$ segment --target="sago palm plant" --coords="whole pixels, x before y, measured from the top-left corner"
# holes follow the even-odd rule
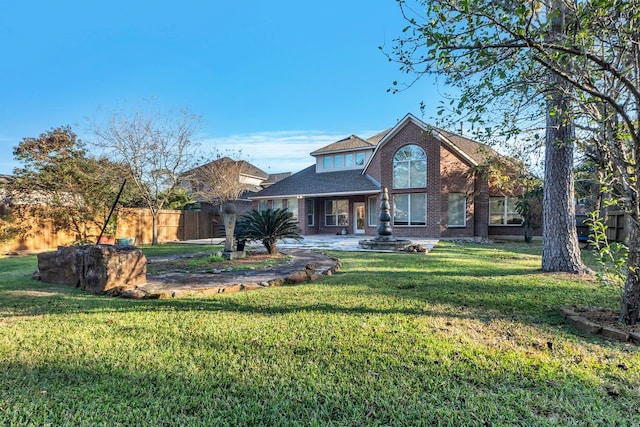
[[[268,209],[264,211],[253,210],[242,216],[238,224],[239,232],[238,238],[245,240],[261,240],[269,254],[278,254],[277,241],[281,239],[288,238],[298,240],[302,239],[298,225],[297,219],[293,216],[293,213],[285,209]]]

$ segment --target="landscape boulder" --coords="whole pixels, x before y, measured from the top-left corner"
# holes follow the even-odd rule
[[[146,259],[144,255],[137,247],[129,246],[94,245],[84,245],[80,246],[60,247],[58,251],[38,254],[38,267],[41,280],[49,283],[70,284],[96,294],[102,294],[115,288],[124,289],[146,283]]]

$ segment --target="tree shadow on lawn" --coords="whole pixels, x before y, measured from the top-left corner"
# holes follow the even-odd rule
[[[266,350],[259,342],[236,355],[200,360],[196,357],[184,364],[176,361],[163,364],[146,362],[143,366],[129,361],[107,361],[77,352],[62,360],[42,360],[39,364],[1,363],[0,383],[10,385],[11,392],[5,396],[4,416],[22,423],[56,420],[62,424],[76,420],[92,424],[134,424],[217,425],[250,423],[264,425],[311,423],[329,424],[341,421],[347,424],[378,421],[382,424],[421,424],[428,419],[434,422],[450,420],[452,416],[470,423],[477,421],[476,410],[467,404],[468,398],[494,402],[500,410],[491,415],[495,422],[502,424],[516,417],[533,423],[548,420],[544,414],[546,407],[553,406],[554,417],[595,422],[588,395],[614,414],[616,410],[637,420],[637,411],[628,411],[633,397],[631,393],[614,400],[599,379],[570,372],[554,382],[530,368],[524,376],[520,365],[504,365],[499,369],[487,370],[482,361],[467,359],[456,362],[455,369],[440,368],[439,359],[399,359],[396,354],[377,354],[384,362],[376,365],[376,383],[370,383],[371,367],[357,359],[352,361],[344,354],[339,355],[340,363],[332,363],[335,356],[323,354],[319,360],[306,354],[298,355],[290,348],[281,347],[274,355],[272,345]],[[271,358],[281,359],[294,358],[290,373]],[[517,395],[529,396],[535,392],[536,400],[528,403],[512,398]],[[468,373],[482,370],[483,376]],[[496,393],[496,384],[500,385],[501,393]]]
[[[428,275],[415,272],[397,273],[366,271],[351,271],[334,275],[316,283],[208,297],[195,297],[158,300],[130,300],[88,294],[83,291],[58,285],[31,287],[22,291],[32,294],[25,300],[19,293],[10,299],[3,298],[0,308],[5,318],[45,314],[102,313],[112,315],[130,312],[203,312],[220,312],[246,315],[277,316],[301,313],[333,314],[358,316],[377,315],[396,315],[438,317],[492,321],[501,318],[533,325],[547,324],[554,326],[565,324],[557,308],[567,305],[589,305],[610,298],[602,287],[597,288],[597,292],[587,292],[584,284],[561,281],[537,282],[534,277],[527,285],[498,277],[441,277],[436,285],[432,284]]]

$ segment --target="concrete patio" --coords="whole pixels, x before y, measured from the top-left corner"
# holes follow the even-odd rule
[[[354,235],[310,235],[308,236],[303,236],[303,240],[299,241],[291,239],[286,239],[278,242],[279,249],[306,249],[323,250],[346,251],[373,252],[391,252],[389,251],[384,251],[364,249],[359,246],[358,241],[365,239],[372,239],[376,236]],[[428,252],[437,244],[439,240],[435,238],[411,238],[412,244],[421,244]],[[203,244],[223,244],[224,239],[220,238],[215,238],[211,239],[204,239],[183,241],[180,243]],[[248,246],[252,249],[257,249],[262,248],[261,242],[251,242]]]

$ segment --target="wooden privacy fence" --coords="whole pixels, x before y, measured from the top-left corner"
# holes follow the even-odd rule
[[[168,210],[161,210],[158,217],[158,241],[163,242],[213,238],[218,236],[217,230],[219,221],[215,212]],[[148,209],[120,209],[117,220],[118,232],[118,237],[136,237],[136,244],[150,244],[152,240],[152,215]]]
[[[158,242],[165,242],[212,238],[220,236],[220,221],[216,212],[187,211],[175,210],[163,210],[159,212],[158,223]],[[75,235],[67,231],[56,231],[49,221],[34,221],[29,232],[26,236],[18,237],[11,241],[0,246],[3,253],[19,251],[43,251],[75,243]],[[152,216],[150,210],[123,208],[118,211],[116,219],[117,227],[116,238],[135,238],[135,244],[150,244],[152,240]],[[99,234],[101,230],[95,230],[95,239]]]

